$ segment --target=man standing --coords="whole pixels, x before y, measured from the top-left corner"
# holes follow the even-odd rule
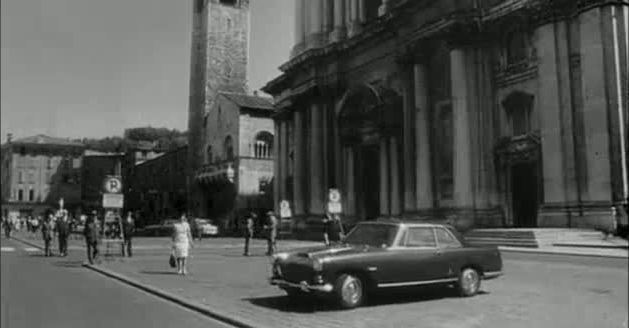
[[[88,260],[90,264],[93,264],[95,259],[98,255],[99,227],[95,210],[91,216],[87,218],[83,233],[86,241]]]
[[[61,214],[61,218],[57,220],[56,227],[56,231],[58,238],[60,256],[67,257],[67,243],[70,231],[67,212],[62,210]]]
[[[245,217],[245,226],[244,235],[245,239],[244,256],[249,256],[249,251],[250,239],[253,237],[254,233],[254,222],[256,215],[252,212]]]
[[[128,211],[126,219],[122,223],[123,234],[124,242],[123,240],[122,251],[124,257],[125,251],[126,247],[127,256],[132,258],[132,238],[135,232],[135,226],[134,221],[132,217],[132,213]]]
[[[270,211],[266,213],[268,218],[267,220],[267,224],[265,227],[267,231],[267,255],[269,256],[273,255],[276,249],[276,243],[278,224],[277,219],[275,216],[274,212]]]
[[[45,256],[47,257],[52,256],[52,252],[50,248],[50,246],[52,239],[53,229],[54,229],[52,221],[53,214],[49,214],[47,218],[42,223],[42,239],[43,237],[45,248],[44,246]]]

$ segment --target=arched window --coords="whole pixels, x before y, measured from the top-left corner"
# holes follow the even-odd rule
[[[213,158],[212,147],[213,146],[209,145],[206,150],[206,160],[208,164],[211,164],[213,162]]]
[[[254,157],[259,158],[271,158],[273,155],[273,147],[274,137],[270,132],[266,131],[262,131],[256,135],[254,146]]]
[[[224,152],[226,159],[230,161],[234,159],[234,152],[233,145],[233,141],[231,136],[227,136],[225,139],[224,144]]]
[[[22,189],[19,189],[18,192],[18,201],[23,201],[24,197],[24,193]]]
[[[34,195],[34,191],[31,187],[29,190],[29,201],[32,201],[30,202],[34,201],[35,197]]]

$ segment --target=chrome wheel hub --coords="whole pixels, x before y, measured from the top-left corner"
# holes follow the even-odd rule
[[[469,293],[475,293],[479,287],[479,278],[478,273],[474,270],[468,269],[463,272],[462,281],[462,286],[465,291]]]
[[[342,292],[342,296],[344,301],[352,304],[356,304],[360,300],[362,296],[362,289],[361,282],[357,279],[353,277],[348,277],[345,281],[343,285]]]

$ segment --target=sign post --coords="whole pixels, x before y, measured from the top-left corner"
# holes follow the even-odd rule
[[[123,244],[121,210],[124,204],[124,196],[122,193],[122,182],[120,176],[108,176],[104,179],[103,186],[103,207],[105,211],[105,217],[103,218],[102,233],[104,237],[102,241],[106,246],[106,255],[110,254],[109,253],[110,244],[120,244],[122,249]]]
[[[342,235],[346,235],[345,234],[343,226],[340,215],[342,212],[341,195],[338,189],[333,188],[329,189],[328,198],[327,208],[328,212],[338,219],[338,224]]]
[[[290,225],[291,221],[290,220],[292,216],[292,212],[290,206],[290,204],[288,200],[282,200],[280,203],[280,234],[289,234],[290,232]]]

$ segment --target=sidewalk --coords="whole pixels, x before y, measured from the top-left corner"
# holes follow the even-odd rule
[[[500,251],[565,255],[629,258],[629,248],[627,244],[627,240],[616,238],[605,241],[572,242],[567,240],[550,246],[545,246],[538,248],[499,246]],[[227,249],[238,249],[242,253],[243,243],[242,238],[207,238],[200,241],[195,241],[194,251],[209,252]],[[133,241],[133,251],[143,253],[151,251],[161,253],[170,249],[171,243],[169,237],[135,237]],[[288,250],[303,247],[320,246],[321,242],[290,240],[278,240],[278,247],[282,250]],[[19,232],[13,235],[18,239],[43,246],[40,234],[35,235]],[[254,254],[264,254],[266,247],[266,240],[258,239],[252,239],[250,248]],[[69,242],[69,250],[84,249],[84,242],[81,236],[74,236]],[[116,246],[112,246],[111,251],[115,256],[118,252]],[[57,251],[57,243],[54,239],[52,245],[54,251]],[[101,252],[104,252],[104,245],[101,245]]]

